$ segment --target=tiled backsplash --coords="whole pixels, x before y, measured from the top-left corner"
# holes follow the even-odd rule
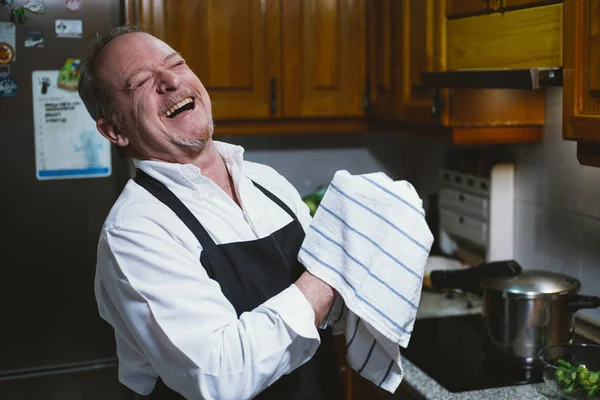
[[[517,163],[516,186],[516,225],[515,244],[516,260],[526,268],[535,268],[551,270],[571,275],[581,280],[582,284],[581,294],[600,295],[600,168],[583,167],[579,164],[576,157],[576,144],[562,139],[562,88],[548,89],[546,100],[546,124],[543,143],[535,145],[514,146],[514,153]],[[592,318],[600,323],[600,309],[594,310],[582,310],[581,314]]]

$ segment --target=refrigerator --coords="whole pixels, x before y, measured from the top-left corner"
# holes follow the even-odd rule
[[[48,158],[39,142],[40,123],[52,123],[68,113],[68,103],[63,110],[46,105],[41,111],[35,108],[36,96],[50,93],[41,85],[37,89],[36,76],[40,84],[46,70],[57,73],[68,59],[80,57],[85,38],[97,31],[104,31],[123,22],[123,8],[119,0],[44,0],[45,13],[26,12],[27,18],[24,24],[15,23],[14,42],[15,56],[8,73],[17,86],[0,98],[0,155],[2,231],[2,258],[0,268],[0,400],[130,399],[135,397],[117,379],[117,362],[113,328],[99,317],[94,294],[94,279],[98,236],[104,220],[129,177],[127,165],[106,142],[104,166],[98,167],[92,159],[84,175],[82,169],[56,168],[41,165],[43,156]],[[53,143],[47,143],[54,159],[76,157],[77,143],[56,136]],[[12,9],[27,4],[28,0],[15,0],[11,7],[0,8],[0,22],[10,22]],[[89,136],[90,144],[102,146],[105,139],[99,136]],[[72,144],[72,148],[63,154],[57,144],[61,141]],[[64,135],[72,135],[69,123],[65,123]],[[0,42],[6,41],[7,24],[3,24],[4,37],[0,36]],[[44,83],[52,90],[56,89],[57,81]],[[6,75],[7,69],[0,64],[0,72]]]

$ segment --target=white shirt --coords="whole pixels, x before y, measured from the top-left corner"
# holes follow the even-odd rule
[[[250,312],[244,313],[238,318],[233,307],[223,294],[218,283],[209,277],[199,261],[202,248],[193,234],[170,209],[134,181],[129,181],[107,217],[99,239],[95,291],[100,315],[115,328],[120,381],[138,394],[148,394],[153,390],[158,374],[169,387],[190,399],[250,399],[281,377],[308,361],[314,354],[320,343],[311,305],[294,284]],[[243,210],[224,192],[195,166],[161,162],[134,160],[136,167],[165,184],[191,211],[217,244],[255,240],[266,236],[291,222],[292,218],[251,183],[252,179],[272,192],[295,212],[305,231],[310,223],[310,212],[292,185],[272,168],[243,160],[243,148],[215,141],[233,179]]]

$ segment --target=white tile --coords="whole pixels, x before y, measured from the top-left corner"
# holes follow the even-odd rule
[[[582,193],[582,207],[585,215],[600,219],[600,168],[590,167],[583,167],[582,174],[582,185],[581,189]]]
[[[556,141],[550,140],[544,141],[544,157],[545,161],[543,173],[543,196],[542,203],[547,206],[573,212],[584,213],[583,204],[583,190],[584,186],[583,173],[583,167],[578,163],[576,155],[576,143],[562,140],[562,136]],[[554,132],[553,135],[561,134],[559,132]],[[549,132],[555,129],[548,129]]]
[[[515,146],[513,150],[513,155],[515,159],[516,166],[515,187],[515,199],[535,204],[542,204],[543,198],[544,169],[544,153],[542,145],[525,145]]]
[[[545,209],[539,221],[539,225],[538,235],[542,235],[538,253],[536,256],[537,264],[537,268],[557,272],[565,273],[579,279],[581,272],[581,253],[584,217],[576,214],[560,211]]]
[[[582,269],[581,278],[582,286],[580,294],[600,296],[600,220],[585,217],[583,230],[582,259]],[[600,323],[600,309],[595,309],[591,310],[583,310],[579,312],[582,314],[588,316],[596,320]]]
[[[514,244],[515,252],[515,260],[525,269],[538,269],[536,256],[539,252],[541,245],[541,220],[543,215],[541,207],[517,200],[515,204],[515,240]]]

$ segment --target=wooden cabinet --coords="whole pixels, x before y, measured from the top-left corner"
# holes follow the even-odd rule
[[[399,67],[402,75],[400,80],[401,84],[399,92],[400,96],[400,114],[402,118],[412,121],[431,123],[440,123],[443,114],[444,104],[443,92],[438,92],[422,87],[420,77],[423,72],[441,71],[446,69],[446,48],[445,35],[446,31],[445,16],[445,0],[402,0],[402,8],[400,18],[402,43],[399,47],[401,51]]]
[[[280,35],[279,0],[244,0],[234,1],[212,0],[191,0],[153,1],[142,0],[138,4],[138,21],[146,26],[149,32],[164,40],[183,55],[187,62],[203,83],[211,97],[214,118],[219,119],[242,118],[266,118],[279,115],[281,109],[277,103],[279,87],[270,83],[279,76],[279,47],[278,39]]]
[[[283,84],[284,90],[283,115],[287,117],[302,117],[363,116],[363,98],[365,94],[365,7],[364,0],[284,0],[282,4],[283,16]]]
[[[401,77],[401,72],[398,66],[401,60],[399,56],[401,52],[397,49],[401,42],[401,30],[396,22],[401,18],[402,3],[394,0],[368,0],[366,13],[367,17],[367,40],[366,44],[367,54],[367,85],[368,97],[365,106],[367,111],[370,116],[381,118],[392,118],[396,115],[395,110],[398,82]]]
[[[564,5],[565,9],[564,26],[564,61],[563,106],[563,135],[565,139],[579,141],[578,150],[579,159],[583,164],[600,165],[600,152],[597,145],[589,145],[588,143],[600,143],[600,3],[595,0],[567,0]]]
[[[445,0],[369,0],[367,7],[368,55],[369,115],[380,118],[401,120],[411,122],[438,123],[442,120],[444,105],[444,92],[436,92],[422,87],[420,77],[422,72],[440,71],[445,69]]]
[[[490,5],[490,1],[486,0],[447,0],[447,17],[455,17],[467,15],[480,14],[488,12]],[[491,0],[495,2],[497,0]]]
[[[142,23],[149,32],[164,40],[181,53],[206,87],[211,97],[215,120],[246,120],[251,119],[270,120],[279,118],[322,117],[329,118],[363,116],[363,97],[365,93],[365,0],[172,0],[127,0],[128,20]]]
[[[556,3],[560,3],[564,0],[447,0],[447,18],[458,18],[497,12],[502,12],[525,8],[541,6]]]

